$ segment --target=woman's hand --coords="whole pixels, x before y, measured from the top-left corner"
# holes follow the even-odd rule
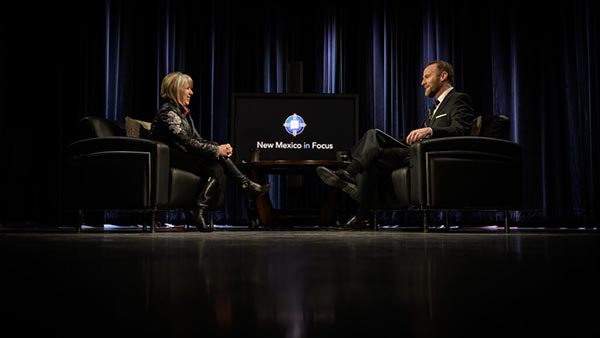
[[[227,157],[231,157],[233,152],[233,149],[230,144],[221,144],[223,145],[219,145],[219,155],[222,156]]]

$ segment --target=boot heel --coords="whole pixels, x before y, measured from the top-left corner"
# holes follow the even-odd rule
[[[269,183],[262,185],[256,183],[252,181],[248,180],[247,182],[242,183],[242,189],[246,194],[249,198],[254,198],[262,195],[269,191],[270,187],[271,187],[271,183]]]
[[[208,213],[210,214],[209,217],[211,218],[211,222],[207,224],[204,217],[206,213],[207,213],[205,208],[197,208],[192,211],[193,223],[198,231],[203,232],[210,232],[214,231],[214,229],[212,219],[212,214]]]

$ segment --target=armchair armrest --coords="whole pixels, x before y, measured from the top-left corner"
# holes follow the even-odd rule
[[[109,137],[100,137],[88,138],[76,141],[72,143],[68,146],[70,153],[76,156],[79,154],[84,154],[103,151],[144,151],[152,153],[156,156],[167,156],[167,161],[169,158],[169,149],[167,145],[161,142],[147,139],[121,136],[113,136]]]
[[[169,148],[166,144],[152,140],[116,136],[112,137],[90,138],[74,142],[68,146],[68,159],[72,177],[71,180],[76,199],[74,203],[81,208],[91,207],[108,209],[145,208],[167,203],[169,195],[169,172],[170,168],[169,157],[170,153]]]
[[[522,201],[522,153],[521,146],[515,142],[493,138],[474,136],[460,136],[425,140],[412,145],[410,149],[411,202],[424,208],[437,209],[463,209],[467,208],[482,209],[507,209],[520,208]]]

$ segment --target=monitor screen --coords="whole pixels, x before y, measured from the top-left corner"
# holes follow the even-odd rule
[[[236,162],[250,162],[250,153],[258,149],[260,160],[321,160],[334,161],[339,160],[339,152],[348,152],[357,141],[358,125],[358,95],[342,94],[233,94],[231,127],[232,125],[232,145],[234,149],[234,158]]]

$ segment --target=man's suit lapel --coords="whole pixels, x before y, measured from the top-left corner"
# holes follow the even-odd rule
[[[454,89],[452,89],[446,96],[444,99],[445,100],[441,102],[440,105],[435,113],[434,117],[440,115],[446,108],[454,96]]]
[[[453,101],[453,98],[455,94],[455,90],[453,88],[446,96],[442,102],[441,101],[440,105],[433,116],[433,119],[432,123],[435,123],[436,117],[440,115],[443,115],[446,107]]]

